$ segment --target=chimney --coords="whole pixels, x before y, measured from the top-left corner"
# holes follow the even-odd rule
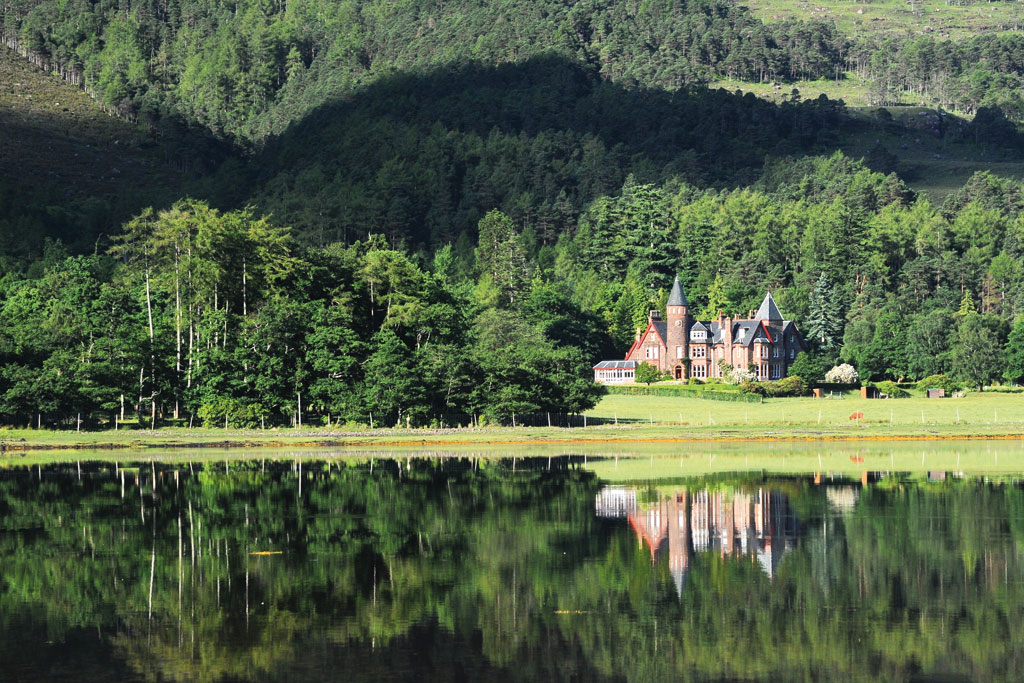
[[[639,342],[641,338],[642,333],[641,328],[637,328],[636,330],[635,337],[635,342]]]
[[[733,331],[732,327],[733,321],[731,317],[724,317],[723,340],[726,347],[731,347],[733,339]]]
[[[654,321],[660,320],[660,312],[657,310],[649,310],[649,320],[653,322]]]

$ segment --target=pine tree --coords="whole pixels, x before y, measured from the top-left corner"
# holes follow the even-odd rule
[[[965,290],[964,294],[961,300],[960,306],[956,316],[963,318],[969,315],[977,312],[976,309],[973,298],[969,290]]]
[[[811,293],[809,305],[809,315],[806,323],[807,339],[824,351],[834,351],[842,337],[842,330],[843,324],[837,299],[835,289],[826,273],[822,272]]]

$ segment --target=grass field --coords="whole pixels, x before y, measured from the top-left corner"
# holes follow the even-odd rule
[[[0,429],[0,457],[19,457],[24,451],[48,449],[146,449],[151,451],[204,448],[249,451],[256,449],[282,449],[308,451],[396,448],[419,449],[432,448],[480,450],[507,449],[518,452],[525,446],[569,448],[575,450],[661,445],[672,454],[681,442],[711,440],[742,443],[787,440],[834,441],[865,441],[892,439],[964,439],[972,437],[1014,439],[1024,435],[1024,394],[982,393],[959,399],[927,399],[865,400],[858,398],[831,400],[805,398],[769,400],[763,403],[737,403],[675,397],[610,395],[586,415],[620,421],[611,425],[565,428],[395,429],[352,431],[322,428],[243,430],[165,428],[154,430],[130,430],[85,432],[20,429]],[[856,412],[863,412],[863,419],[849,419]]]
[[[937,428],[990,429],[999,427],[1024,432],[1024,394],[990,393],[970,393],[964,398],[931,399],[917,398],[882,400],[867,400],[847,394],[842,400],[799,398],[767,400],[763,403],[737,403],[673,397],[608,395],[588,415],[625,420],[638,420],[653,424],[719,428],[741,427],[759,429],[766,433],[796,427],[901,430],[906,433],[928,434]],[[863,412],[863,419],[851,419],[851,415]]]
[[[742,4],[748,6],[758,18],[766,22],[796,19],[832,22],[850,36],[889,35],[931,35],[937,38],[965,38],[979,32],[1021,30],[1024,26],[1024,12],[1019,1],[981,2],[959,5],[950,4],[944,0],[873,0],[869,2],[850,0],[745,0]]]

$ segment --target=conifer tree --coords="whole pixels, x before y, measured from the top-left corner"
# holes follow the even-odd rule
[[[833,351],[837,347],[842,335],[843,322],[838,303],[835,289],[826,273],[822,272],[815,285],[810,297],[809,314],[806,324],[806,338],[823,351]]]

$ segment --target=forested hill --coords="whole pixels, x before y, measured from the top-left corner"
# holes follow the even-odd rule
[[[843,128],[857,128],[838,104],[827,100],[773,105],[756,98],[707,89],[668,91],[655,88],[630,88],[602,79],[596,70],[556,55],[492,67],[469,65],[422,74],[388,76],[363,89],[350,99],[321,107],[268,144],[239,182],[236,197],[257,196],[260,208],[282,216],[318,242],[351,241],[373,232],[414,245],[438,245],[457,240],[462,233],[474,240],[477,220],[497,206],[522,225],[534,225],[544,243],[551,243],[574,226],[574,217],[597,197],[616,192],[631,173],[638,182],[663,182],[676,178],[703,187],[751,183],[759,177],[767,155],[778,156],[836,149]]]
[[[118,232],[123,222],[146,206],[168,204],[183,196],[187,181],[199,171],[212,171],[230,148],[195,129],[168,119],[162,132],[143,129],[107,113],[86,93],[35,67],[5,48],[0,47],[0,274],[42,255],[47,240],[60,242],[75,253],[95,250],[97,237]]]
[[[996,106],[1013,119],[1024,119],[1024,102],[1019,93],[1024,75],[1024,38],[1018,33],[980,35],[958,41],[929,38],[887,39],[841,33],[833,24],[820,21],[760,22],[746,7],[723,0],[537,0],[529,1],[413,0],[397,3],[386,0],[321,0],[206,2],[198,0],[122,2],[110,0],[17,0],[4,5],[1,32],[6,42],[86,87],[104,103],[131,118],[152,123],[175,113],[204,125],[216,133],[255,142],[281,130],[313,108],[386,75],[472,61],[492,66],[552,53],[595,68],[603,78],[624,84],[673,89],[705,82],[717,76],[747,81],[841,78],[849,71],[876,83],[876,102],[889,102],[902,91],[927,92],[938,103],[972,113],[982,106]]]

